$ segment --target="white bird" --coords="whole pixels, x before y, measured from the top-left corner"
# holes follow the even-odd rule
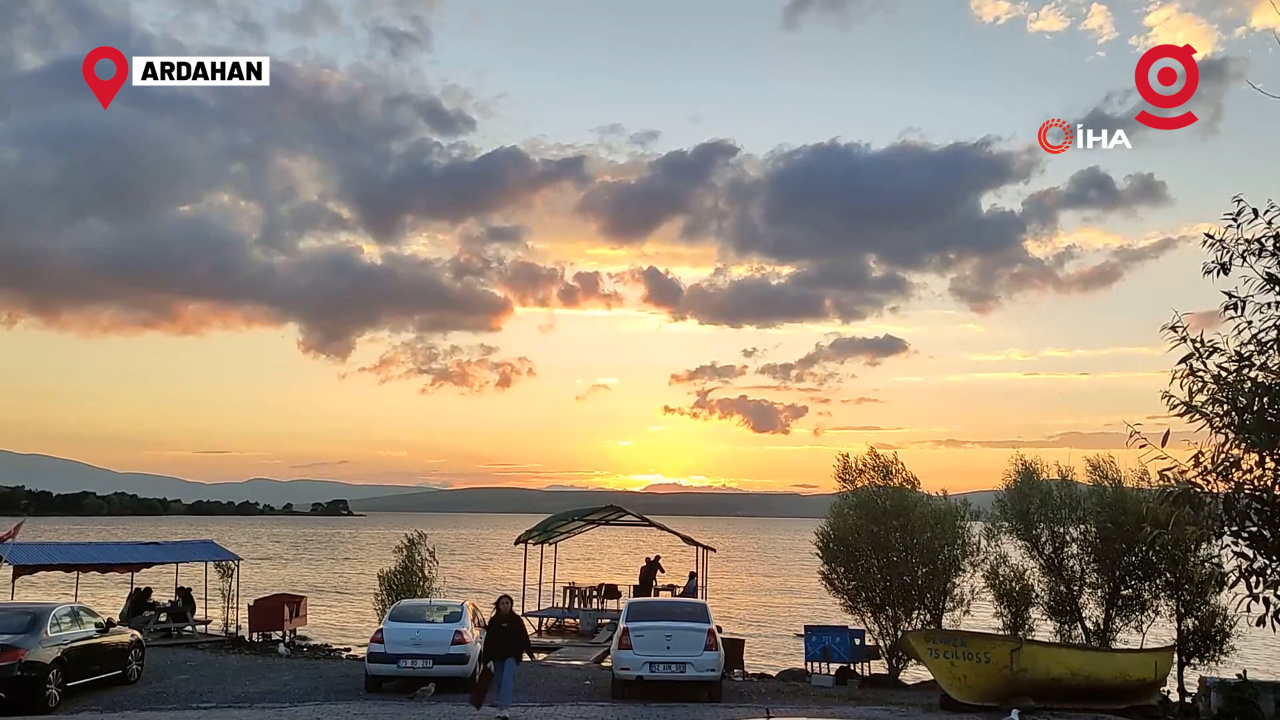
[[[1019,710],[1015,708],[1011,710],[1010,715],[1002,720],[1019,720]]]
[[[288,658],[291,653],[288,647],[282,642],[278,644],[276,651],[278,655],[282,658]]]

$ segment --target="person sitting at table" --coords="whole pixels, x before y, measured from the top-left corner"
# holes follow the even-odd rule
[[[187,619],[192,621],[196,618],[197,605],[193,593],[192,587],[180,587],[177,596],[181,603],[187,615]]]
[[[131,617],[132,607],[135,600],[141,589],[136,587],[131,589],[118,615],[118,620],[119,624],[127,626]]]
[[[690,571],[687,582],[678,597],[687,598],[697,598],[698,594],[698,584],[696,571]]]
[[[147,625],[147,615],[153,615],[158,607],[158,603],[152,599],[153,591],[149,586],[143,588],[135,597],[131,605],[129,615],[129,626],[136,628]]]

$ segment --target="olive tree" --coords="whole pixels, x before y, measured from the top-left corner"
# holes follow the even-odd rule
[[[378,588],[374,594],[373,608],[378,621],[383,621],[391,606],[403,599],[439,597],[443,589],[435,547],[430,544],[428,535],[419,529],[405,534],[394,550],[392,564],[377,573]]]
[[[1205,439],[1191,444],[1189,459],[1177,460],[1167,450],[1169,430],[1158,441],[1145,438],[1135,427],[1130,440],[1160,464],[1161,475],[1184,477],[1190,492],[1182,494],[1184,505],[1197,495],[1219,502],[1229,557],[1232,589],[1240,591],[1246,608],[1257,626],[1280,627],[1280,207],[1273,202],[1260,210],[1237,196],[1234,210],[1224,217],[1224,227],[1204,234],[1202,246],[1209,256],[1203,266],[1204,277],[1227,284],[1216,317],[1218,328],[1207,327],[1202,314],[1178,314],[1163,329],[1180,355],[1172,371],[1170,386],[1162,396],[1170,413]]]
[[[1124,472],[1110,455],[1086,459],[1087,483],[1076,482],[1074,469],[1060,465],[1051,467],[1041,459],[1015,455],[1010,462],[993,506],[994,533],[1026,559],[1028,570],[1022,577],[1035,585],[1033,596],[1058,641],[1111,648],[1123,631],[1142,632],[1159,615],[1160,599],[1156,584],[1161,575],[1161,563],[1147,539],[1145,513],[1152,479],[1142,468]],[[1018,587],[1024,602],[1027,589]]]
[[[885,455],[872,448],[856,458],[842,452],[837,458],[834,475],[840,492],[816,532],[815,545],[820,562],[819,579],[843,610],[864,626],[879,646],[889,675],[896,680],[911,661],[899,641],[906,632],[917,629],[942,627],[959,621],[968,611],[973,595],[971,579],[977,568],[981,541],[970,525],[973,514],[969,504],[922,491],[918,479],[896,455]]]

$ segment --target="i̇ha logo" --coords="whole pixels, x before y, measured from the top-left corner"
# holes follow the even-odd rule
[[[1074,130],[1066,121],[1055,118],[1042,124],[1038,133],[1038,141],[1043,150],[1052,154],[1060,154],[1074,146],[1079,149],[1093,149],[1095,145],[1108,150],[1121,145],[1129,150],[1133,148],[1123,130],[1117,130],[1113,133],[1105,129],[1098,132],[1085,128],[1083,124],[1077,124]],[[1051,140],[1050,133],[1056,131],[1062,132],[1062,139],[1059,143]]]
[[[134,56],[132,67],[132,84],[136,86],[270,86],[270,58],[263,56]],[[101,46],[89,52],[82,63],[82,76],[104,109],[108,108],[130,73],[130,64],[122,52],[110,46]],[[102,79],[96,73],[97,62],[109,59],[116,70],[110,78]]]

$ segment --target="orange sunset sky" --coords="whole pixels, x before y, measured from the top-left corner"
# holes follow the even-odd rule
[[[659,482],[776,491],[827,491],[836,452],[896,449],[929,489],[990,489],[1016,450],[1060,461],[1110,451],[1131,465],[1125,422],[1169,428],[1161,398],[1172,362],[1159,327],[1181,311],[1212,327],[1218,289],[1200,277],[1200,233],[1214,226],[1236,192],[1260,205],[1274,186],[1274,167],[1247,140],[1273,133],[1277,106],[1243,82],[1280,78],[1266,2],[965,3],[888,3],[889,13],[855,2],[654,3],[646,7],[438,3],[338,2],[220,3],[176,17],[162,2],[18,3],[0,12],[0,448],[206,481],[300,477],[403,485],[642,488]],[[125,88],[105,111],[79,75],[85,52],[106,43],[132,55],[271,55],[270,88]],[[1135,125],[1134,67],[1145,49],[1164,42],[1196,43],[1201,76],[1195,127],[1164,133]],[[1038,126],[1053,116],[1127,131],[1134,148],[1046,154],[1035,141]]]

